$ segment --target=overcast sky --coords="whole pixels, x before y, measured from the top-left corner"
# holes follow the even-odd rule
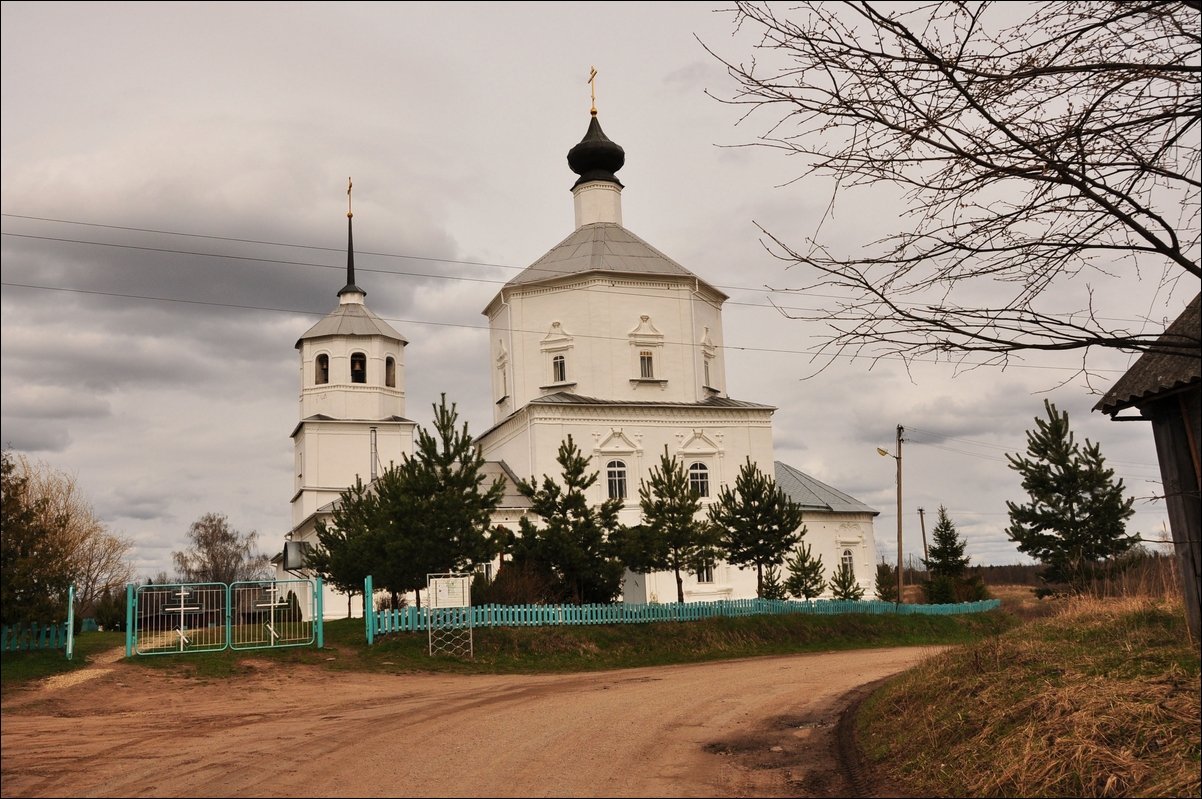
[[[799,166],[767,148],[730,147],[754,140],[766,124],[706,95],[728,96],[734,84],[697,38],[736,61],[751,55],[752,36],[734,33],[731,15],[708,3],[187,3],[3,3],[2,12],[2,444],[75,476],[110,529],[132,539],[138,576],[168,571],[191,523],[207,512],[225,513],[239,531],[258,530],[264,552],[277,552],[290,525],[292,430],[298,420],[299,336],[334,306],[345,279],[346,180],[353,176],[357,283],[367,291],[367,305],[406,337],[407,416],[426,426],[443,391],[477,434],[492,425],[485,306],[502,284],[564,238],[574,227],[566,153],[588,128],[590,66],[596,65],[599,118],[608,136],[625,148],[624,226],[730,296],[724,312],[729,395],[775,406],[775,457],[880,509],[875,528],[880,555],[896,554],[895,462],[875,449],[894,450],[895,427],[903,424],[905,553],[922,556],[917,507],[926,507],[928,536],[937,506],[946,505],[976,564],[1028,562],[1006,538],[1006,500],[1024,497],[1004,454],[1020,452],[1046,397],[1068,412],[1077,437],[1096,441],[1137,502],[1129,529],[1157,537],[1167,528],[1151,431],[1145,424],[1117,424],[1089,409],[1134,358],[1113,353],[1090,362],[1104,379],[1091,387],[1075,376],[1080,358],[1036,356],[998,371],[840,359],[820,372],[806,352],[824,331],[773,310],[767,290],[806,283],[763,249],[756,222],[787,240],[813,235],[832,188],[818,180],[790,182]],[[844,196],[823,232],[857,247],[897,222],[900,207],[878,188]],[[1124,325],[1175,318],[1198,287],[1168,293],[1131,281],[1109,295]],[[815,307],[823,296],[776,294],[777,305]],[[1081,284],[1069,288],[1065,308],[1080,308]]]

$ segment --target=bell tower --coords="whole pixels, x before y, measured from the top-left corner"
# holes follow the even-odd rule
[[[338,306],[302,335],[294,345],[300,353],[299,421],[292,434],[295,458],[294,493],[292,499],[292,539],[310,538],[318,513],[358,479],[367,484],[385,469],[412,452],[414,422],[405,418],[404,350],[408,341],[365,306],[366,292],[355,283],[353,239],[353,213],[350,205],[351,185],[348,180],[348,236],[346,284],[337,292]]]

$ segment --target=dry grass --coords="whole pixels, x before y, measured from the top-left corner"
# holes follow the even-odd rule
[[[864,708],[860,723],[866,758],[897,784],[905,785],[917,796],[1200,796],[1199,771],[1199,665],[1196,650],[1187,639],[1181,604],[1146,595],[1105,600],[1093,598],[1053,601],[1055,614],[976,644],[942,654],[893,683]]]

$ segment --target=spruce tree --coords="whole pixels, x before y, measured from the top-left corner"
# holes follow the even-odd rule
[[[803,513],[801,506],[791,500],[770,476],[765,475],[747,458],[736,479],[734,490],[724,487],[709,511],[710,520],[719,531],[719,542],[728,562],[740,566],[755,566],[757,574],[757,595],[763,597],[763,570],[771,565],[779,564],[800,539]]]
[[[931,576],[949,577],[955,579],[961,578],[966,569],[970,559],[965,553],[967,542],[960,537],[944,506],[940,505],[938,509],[938,519],[934,529],[932,541],[927,557],[923,562]]]
[[[1113,470],[1106,467],[1098,445],[1086,440],[1084,446],[1077,444],[1069,427],[1068,413],[1060,413],[1050,401],[1044,401],[1048,419],[1035,418],[1036,429],[1027,431],[1027,456],[1007,455],[1010,466],[1022,476],[1022,486],[1029,496],[1029,502],[1022,504],[1007,501],[1010,523],[1007,534],[1019,550],[1036,558],[1047,567],[1041,577],[1049,584],[1064,583],[1077,593],[1084,591],[1101,560],[1114,557],[1129,550],[1139,537],[1125,534],[1125,521],[1133,515],[1132,498],[1124,499],[1122,479],[1115,481]]]
[[[788,574],[784,586],[788,594],[796,598],[813,599],[821,595],[827,585],[821,556],[812,557],[810,545],[803,542],[786,561]],[[802,536],[807,531],[803,527]]]
[[[940,505],[932,542],[927,558],[923,562],[927,569],[928,577],[923,586],[929,604],[949,604],[957,601],[957,588],[961,583],[970,558],[964,554],[967,542],[960,537],[944,506]]]

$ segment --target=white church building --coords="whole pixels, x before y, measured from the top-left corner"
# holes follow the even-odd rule
[[[481,366],[490,370],[494,417],[492,426],[476,438],[493,474],[526,479],[559,476],[558,448],[569,434],[600,477],[591,488],[595,503],[614,496],[624,500],[619,521],[630,526],[641,521],[637,490],[665,451],[680,460],[704,505],[715,500],[723,487],[731,486],[747,458],[805,509],[806,542],[830,574],[843,563],[850,566],[867,596],[873,596],[877,555],[873,531],[875,509],[773,458],[772,406],[730,397],[727,392],[722,307],[728,296],[624,227],[618,171],[624,164],[624,150],[604,135],[594,109],[585,137],[568,152],[568,165],[578,178],[572,188],[575,224],[571,234],[502,287],[482,311],[489,321],[489,352],[481,354]],[[405,418],[404,338],[365,307],[365,292],[356,286],[348,216],[348,274],[337,308],[301,336],[296,345],[300,353],[300,420],[293,432],[296,467],[290,540],[315,543],[315,521],[329,516],[342,490],[411,452],[415,423]],[[684,578],[685,601],[750,598],[756,596],[756,571],[720,563]],[[674,575],[626,573],[622,599],[630,603],[673,602],[677,598]],[[527,502],[510,487],[493,521],[516,531]],[[346,597],[326,596],[327,615],[339,616]]]

